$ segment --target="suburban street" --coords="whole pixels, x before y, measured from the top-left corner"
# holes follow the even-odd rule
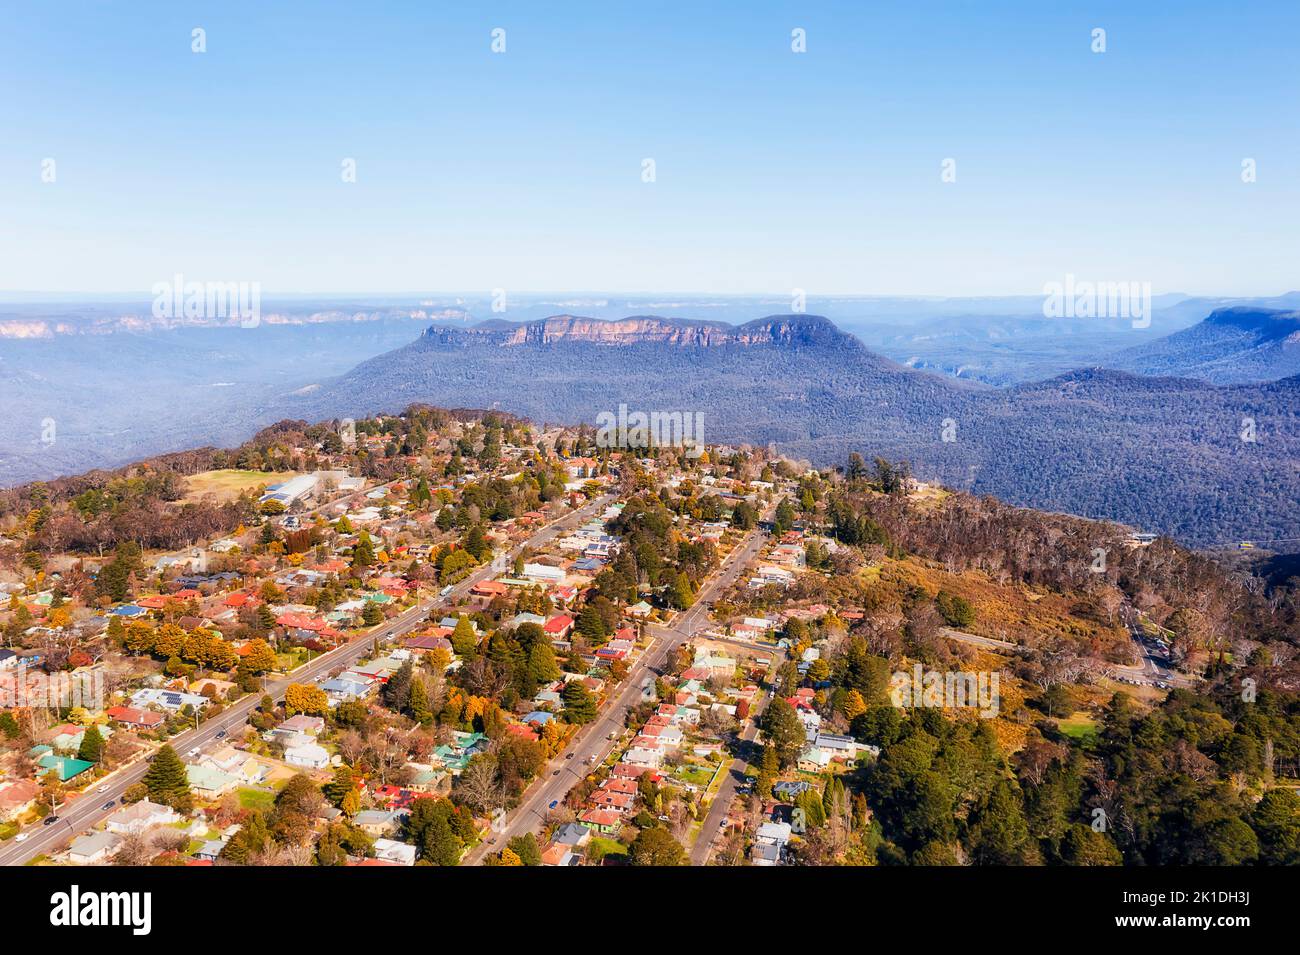
[[[116,810],[125,791],[143,778],[150,764],[142,758],[109,776],[105,793],[92,789],[65,803],[58,812],[58,820],[52,824],[26,828],[28,838],[22,842],[11,841],[0,852],[0,865],[20,865],[86,832]],[[266,684],[265,692],[279,702],[290,683],[309,683],[338,669],[346,668],[371,653],[375,639],[387,640],[402,636],[423,623],[434,609],[462,598],[473,585],[493,574],[490,561],[457,584],[446,597],[422,602],[374,629],[306,663],[289,674]],[[193,729],[173,737],[169,742],[181,757],[195,748],[203,747],[245,723],[263,695],[255,692],[230,705],[224,711]],[[562,532],[583,522],[605,507],[611,498],[603,496],[545,526],[509,552],[508,560],[528,548],[541,546]]]
[[[650,625],[651,644],[632,668],[614,697],[608,700],[597,719],[581,729],[567,749],[550,761],[518,807],[506,815],[495,833],[469,852],[461,863],[467,865],[479,864],[489,852],[496,851],[511,839],[541,826],[552,802],[563,802],[569,790],[591,770],[591,756],[602,762],[618,742],[609,738],[611,733],[622,734],[625,714],[641,700],[643,682],[661,672],[672,652],[696,633],[708,619],[712,599],[731,585],[764,544],[768,534],[760,527],[755,527],[700,589],[694,604],[675,619],[670,626]]]
[[[732,803],[738,788],[745,782],[744,768],[750,761],[753,746],[758,736],[762,716],[772,698],[770,693],[764,691],[757,699],[738,737],[737,757],[731,760],[726,768],[723,781],[711,804],[696,840],[689,853],[690,864],[696,866],[705,865],[711,853],[714,841]],[[784,663],[786,655],[784,650],[776,649],[768,672],[773,675]],[[740,641],[732,641],[748,646],[754,646]]]

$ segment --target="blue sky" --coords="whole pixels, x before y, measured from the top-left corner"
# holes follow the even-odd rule
[[[143,291],[178,272],[195,281],[261,281],[264,293],[480,290],[749,293],[806,288],[810,294],[1032,294],[1069,271],[1084,279],[1150,281],[1157,293],[1272,294],[1299,286],[1300,79],[1293,66],[1300,5],[1197,3],[1124,3],[745,3],[703,13],[696,4],[462,4],[450,11],[430,3],[53,3],[10,5],[0,14],[0,291]],[[807,53],[790,52],[790,31],[806,29]],[[1090,52],[1092,28],[1107,30],[1107,52]],[[191,53],[192,28],[206,29],[207,53]],[[1256,159],[1258,182],[1241,183],[1241,161]],[[494,27],[506,29],[506,53],[489,50]],[[943,159],[956,159],[957,182],[940,182]],[[357,160],[357,183],[341,181],[343,159]],[[642,159],[655,159],[657,181],[641,182]],[[55,159],[56,182],[40,181],[45,158]]]

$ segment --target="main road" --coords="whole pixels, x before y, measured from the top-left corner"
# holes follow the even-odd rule
[[[562,803],[571,788],[592,770],[592,756],[599,762],[604,760],[617,743],[609,737],[621,734],[626,713],[642,700],[644,680],[663,674],[666,663],[675,649],[688,640],[707,622],[710,603],[714,597],[732,585],[748,563],[758,554],[767,536],[761,525],[750,532],[702,586],[693,605],[678,615],[669,626],[649,626],[651,643],[630,670],[622,685],[602,708],[596,720],[580,729],[567,748],[548,763],[518,806],[494,825],[494,833],[469,852],[461,862],[465,865],[479,864],[491,852],[497,851],[509,840],[540,827],[552,803]]]
[[[182,755],[210,743],[245,723],[265,693],[279,701],[290,684],[311,682],[331,672],[350,666],[371,652],[375,640],[388,640],[402,636],[423,623],[434,608],[460,600],[472,586],[492,575],[492,563],[486,563],[456,585],[448,595],[420,603],[370,631],[302,665],[289,674],[267,684],[264,693],[251,693],[193,729],[177,735],[168,741]],[[65,804],[52,824],[25,828],[28,838],[20,843],[12,840],[0,850],[0,866],[20,865],[47,851],[51,851],[99,823],[119,807],[125,791],[143,778],[149,765],[143,759],[111,773],[104,792],[92,788]],[[506,559],[512,559],[526,548],[537,548],[602,509],[613,497],[606,494],[548,524],[513,549]]]

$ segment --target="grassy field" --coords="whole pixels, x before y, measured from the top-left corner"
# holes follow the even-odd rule
[[[266,810],[271,808],[275,799],[275,793],[249,788],[240,788],[238,794],[241,808],[253,810],[257,809]]]
[[[1096,736],[1098,731],[1097,722],[1092,716],[1087,713],[1080,711],[1072,714],[1068,717],[1058,721],[1058,727],[1064,735],[1073,739],[1082,741]]]
[[[298,472],[281,472],[247,471],[232,469],[221,469],[193,475],[186,479],[187,499],[194,500],[210,494],[222,501],[232,500],[245,491],[267,485],[281,483],[295,477]]]

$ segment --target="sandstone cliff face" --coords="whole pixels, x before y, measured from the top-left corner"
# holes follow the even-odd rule
[[[609,321],[569,315],[559,315],[536,321],[513,325],[500,321],[491,321],[467,330],[431,328],[425,335],[438,341],[451,342],[466,334],[492,341],[502,346],[543,345],[564,342],[612,345],[651,343],[690,347],[715,347],[727,345],[799,345],[830,342],[838,339],[853,341],[827,320],[818,316],[795,315],[773,316],[737,326],[714,322],[685,321],[649,316],[635,316],[615,321]]]

